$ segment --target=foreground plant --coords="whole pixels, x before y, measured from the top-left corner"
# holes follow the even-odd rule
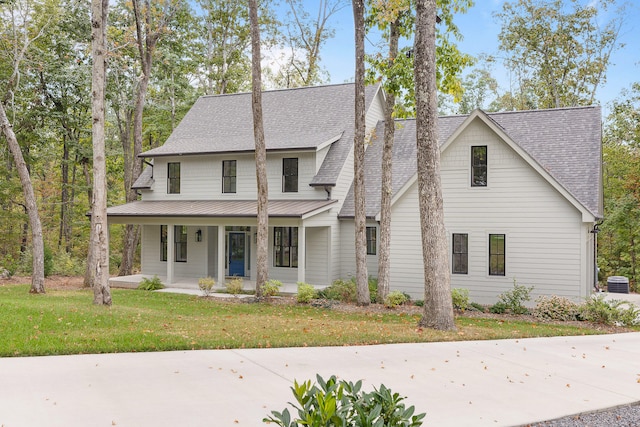
[[[299,406],[293,406],[297,411],[298,418],[292,420],[289,410],[285,408],[282,412],[272,411],[270,416],[263,419],[264,423],[273,423],[282,427],[291,427],[308,426],[312,427],[337,426],[372,427],[414,427],[421,426],[426,413],[414,415],[415,410],[414,406],[406,407],[402,402],[405,398],[387,388],[383,385],[369,393],[362,391],[362,380],[355,383],[339,380],[334,375],[325,381],[320,375],[316,375],[317,385],[309,380],[300,384],[294,381],[294,386],[291,388]]]

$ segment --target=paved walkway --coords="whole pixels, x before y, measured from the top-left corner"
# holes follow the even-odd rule
[[[612,335],[374,346],[193,351],[14,358],[0,358],[0,427],[165,426],[262,426],[261,420],[272,410],[282,410],[293,397],[289,389],[294,380],[315,379],[316,372],[326,377],[332,374],[351,381],[363,379],[366,391],[382,383],[404,396],[420,412],[427,412],[425,426],[513,426],[640,401],[640,332]]]

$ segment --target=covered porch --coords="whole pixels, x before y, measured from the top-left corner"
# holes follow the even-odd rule
[[[216,288],[223,289],[228,277],[242,277],[245,289],[255,289],[257,258],[257,237],[256,202],[194,201],[139,201],[108,209],[109,224],[138,224],[141,228],[141,274],[111,279],[112,287],[136,287],[144,277],[158,276],[166,287],[198,289],[198,279],[211,276],[216,282]],[[332,274],[330,250],[331,246],[332,225],[316,221],[318,214],[326,212],[334,202],[330,200],[314,200],[310,201],[269,201],[268,277],[282,282],[285,286],[282,292],[295,293],[298,281],[320,286],[330,285]]]

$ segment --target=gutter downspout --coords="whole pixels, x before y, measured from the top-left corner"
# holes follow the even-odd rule
[[[589,232],[594,234],[594,241],[593,239],[594,245],[593,253],[594,259],[594,291],[599,292],[601,291],[598,285],[598,272],[599,270],[597,260],[597,236],[600,231],[599,227],[603,221],[599,221],[594,224],[593,229]]]

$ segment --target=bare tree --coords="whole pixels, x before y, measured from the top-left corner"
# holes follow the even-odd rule
[[[139,55],[141,69],[136,89],[136,94],[133,118],[133,150],[127,146],[123,147],[125,154],[125,179],[126,201],[131,202],[137,200],[137,192],[131,187],[142,171],[142,162],[139,156],[142,152],[142,126],[143,112],[155,53],[158,41],[166,33],[171,22],[179,7],[179,3],[174,0],[168,0],[161,2],[159,10],[154,9],[150,0],[132,0],[135,25],[135,40]],[[120,268],[119,275],[128,275],[132,274],[134,256],[139,238],[139,227],[130,224],[126,226],[123,242],[122,262]],[[127,137],[126,144],[130,143]]]
[[[419,207],[420,212],[425,286],[423,315],[420,321],[421,326],[442,330],[454,330],[455,326],[453,312],[448,264],[446,234],[444,224],[443,200],[440,173],[440,151],[438,143],[437,113],[436,60],[436,0],[418,0],[416,10],[416,27],[414,47],[415,57],[414,63],[416,106],[417,165],[418,181]]]
[[[368,279],[366,259],[366,221],[364,175],[365,139],[365,95],[364,87],[365,83],[364,64],[364,36],[365,32],[364,9],[364,0],[353,0],[353,6],[355,33],[355,123],[354,150],[354,184],[353,182],[355,209],[355,241],[357,301],[358,305],[370,305],[370,294],[368,286]]]
[[[261,52],[260,47],[260,30],[258,18],[258,9],[257,0],[249,0],[251,32],[252,60],[252,107],[254,131],[256,171],[258,192],[257,215],[257,263],[256,296],[262,297],[262,287],[268,279],[268,188],[266,165],[266,150],[263,123],[262,106]]]
[[[92,129],[93,151],[93,181],[91,227],[90,261],[89,274],[94,293],[94,305],[111,305],[112,301],[109,283],[109,248],[107,214],[107,190],[105,144],[105,97],[106,75],[106,34],[109,0],[92,0],[91,20],[92,26]]]

